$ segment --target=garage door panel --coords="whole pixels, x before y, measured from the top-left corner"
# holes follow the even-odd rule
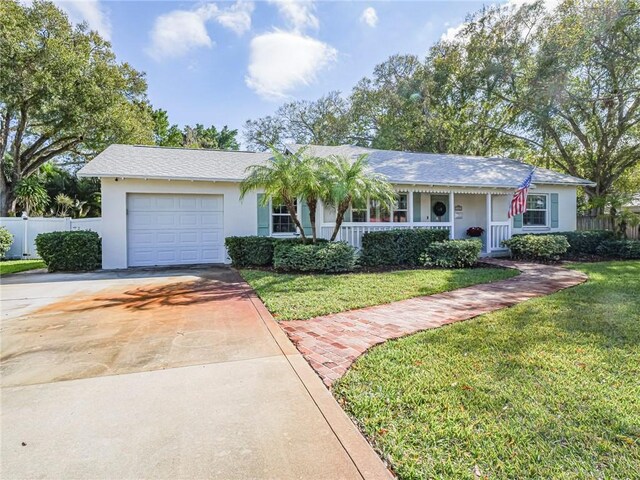
[[[127,202],[128,248],[128,261],[130,266],[144,266],[201,263],[220,263],[224,261],[223,199],[222,195],[177,195],[129,194]]]
[[[175,249],[169,249],[159,248],[155,251],[157,251],[157,256],[158,264],[173,264],[177,263],[178,256]]]
[[[178,235],[174,232],[170,232],[162,231],[156,233],[155,237],[158,244],[170,245],[174,245],[178,243]]]
[[[207,231],[201,232],[201,242],[208,244],[214,244],[221,245],[223,242],[223,233],[220,229],[219,231]]]
[[[179,232],[179,238],[178,240],[180,244],[196,244],[199,242],[199,238],[200,236],[198,231],[183,231]]]
[[[224,254],[222,247],[216,247],[214,248],[205,248],[202,250],[203,260],[204,263],[211,262],[215,262],[217,258],[219,258]]]
[[[201,214],[200,219],[200,224],[210,227],[217,227],[222,224],[223,220],[223,212],[216,212],[214,213]]]
[[[183,213],[176,216],[180,227],[193,227],[197,226],[201,224],[200,219],[200,215],[196,213]]]
[[[199,209],[204,210],[218,212],[223,212],[223,205],[222,196],[213,196],[209,198],[201,198],[199,202]]]

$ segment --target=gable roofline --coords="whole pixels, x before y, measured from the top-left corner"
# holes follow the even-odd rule
[[[79,170],[78,177],[155,179],[224,182],[241,182],[246,176],[247,169],[254,165],[262,164],[271,158],[271,153],[227,150],[114,144],[108,147]],[[310,153],[325,156],[337,154],[352,158],[363,153],[368,154],[370,167],[396,185],[407,185],[494,188],[514,189],[518,186],[532,166],[517,160],[497,157],[478,157],[449,154],[435,154],[381,150],[345,145],[332,147],[328,146],[309,145]],[[534,175],[534,184],[580,186],[595,185],[589,181],[550,170],[538,168]],[[285,145],[285,151],[292,153],[304,146],[297,144]]]
[[[517,188],[533,166],[522,161],[505,157],[488,157],[454,154],[448,154],[385,150],[349,145],[330,146],[297,144],[293,143],[285,146],[286,151],[293,153],[304,147],[309,148],[312,155],[327,156],[331,155],[346,156],[351,158],[363,154],[369,155],[370,165],[375,172],[384,174],[391,183],[396,183],[436,185],[467,186],[472,183],[487,187]],[[504,177],[498,185],[493,180],[486,182],[468,182],[459,178],[442,182],[425,178],[435,173],[439,164],[446,161],[445,172],[441,177],[446,178],[455,173],[454,168],[463,164],[462,172],[470,167],[475,167],[476,172],[480,169],[497,168],[496,174],[505,169],[518,170],[518,175],[513,175],[517,172],[511,172],[511,181]],[[596,186],[592,181],[537,166],[534,175],[534,184],[581,186]],[[409,179],[414,172],[415,168],[404,168],[399,164],[404,157],[405,162],[410,159],[413,167],[420,164],[429,167],[431,171],[423,171]]]

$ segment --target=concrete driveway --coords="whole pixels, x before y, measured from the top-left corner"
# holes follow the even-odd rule
[[[178,270],[110,272],[77,275],[39,274],[14,275],[2,279],[1,352],[2,395],[0,477],[5,478],[55,478],[120,479],[147,478],[328,479],[389,478],[389,472],[237,273],[225,268]]]

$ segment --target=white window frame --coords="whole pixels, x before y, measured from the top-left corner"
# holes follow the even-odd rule
[[[299,232],[298,228],[294,224],[295,230],[294,232],[274,232],[274,227],[273,216],[287,216],[290,218],[288,211],[286,214],[280,213],[274,213],[273,209],[274,205],[272,199],[269,202],[269,210],[270,214],[269,219],[269,226],[270,236],[277,237],[295,237],[299,236]],[[299,202],[296,198],[296,215],[298,212],[298,208]]]
[[[409,216],[409,193],[405,192],[398,192],[396,197],[398,197],[392,206],[391,211],[391,223],[410,223]],[[395,212],[406,212],[405,216],[406,220],[403,222],[402,221],[398,222],[394,222]],[[406,198],[406,208],[403,209],[397,208],[399,205],[399,197],[403,194]]]
[[[409,212],[409,193],[405,192],[398,192],[398,195],[407,195],[407,209],[396,209],[397,201],[387,207],[390,215],[390,221],[386,222],[380,221],[374,222],[370,221],[370,214],[372,206],[372,200],[368,197],[364,209],[358,209],[358,211],[363,211],[365,215],[366,221],[353,221],[353,205],[349,206],[346,217],[349,218],[349,222],[343,222],[343,224],[351,224],[362,225],[366,224],[371,225],[384,225],[397,223],[400,224],[410,223]],[[407,211],[407,222],[393,222],[393,213],[396,211]]]
[[[540,229],[550,229],[550,201],[549,194],[545,193],[531,193],[526,197],[535,196],[541,196],[545,197],[545,209],[531,209],[527,208],[527,211],[545,211],[545,225],[526,225],[524,218],[527,212],[523,213],[522,226],[523,229],[531,230]]]

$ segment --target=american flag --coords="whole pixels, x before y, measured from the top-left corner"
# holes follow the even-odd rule
[[[526,207],[528,190],[531,184],[533,175],[535,168],[531,170],[531,171],[524,180],[518,187],[512,199],[508,213],[508,219],[516,215],[522,214],[526,212],[527,206]]]

